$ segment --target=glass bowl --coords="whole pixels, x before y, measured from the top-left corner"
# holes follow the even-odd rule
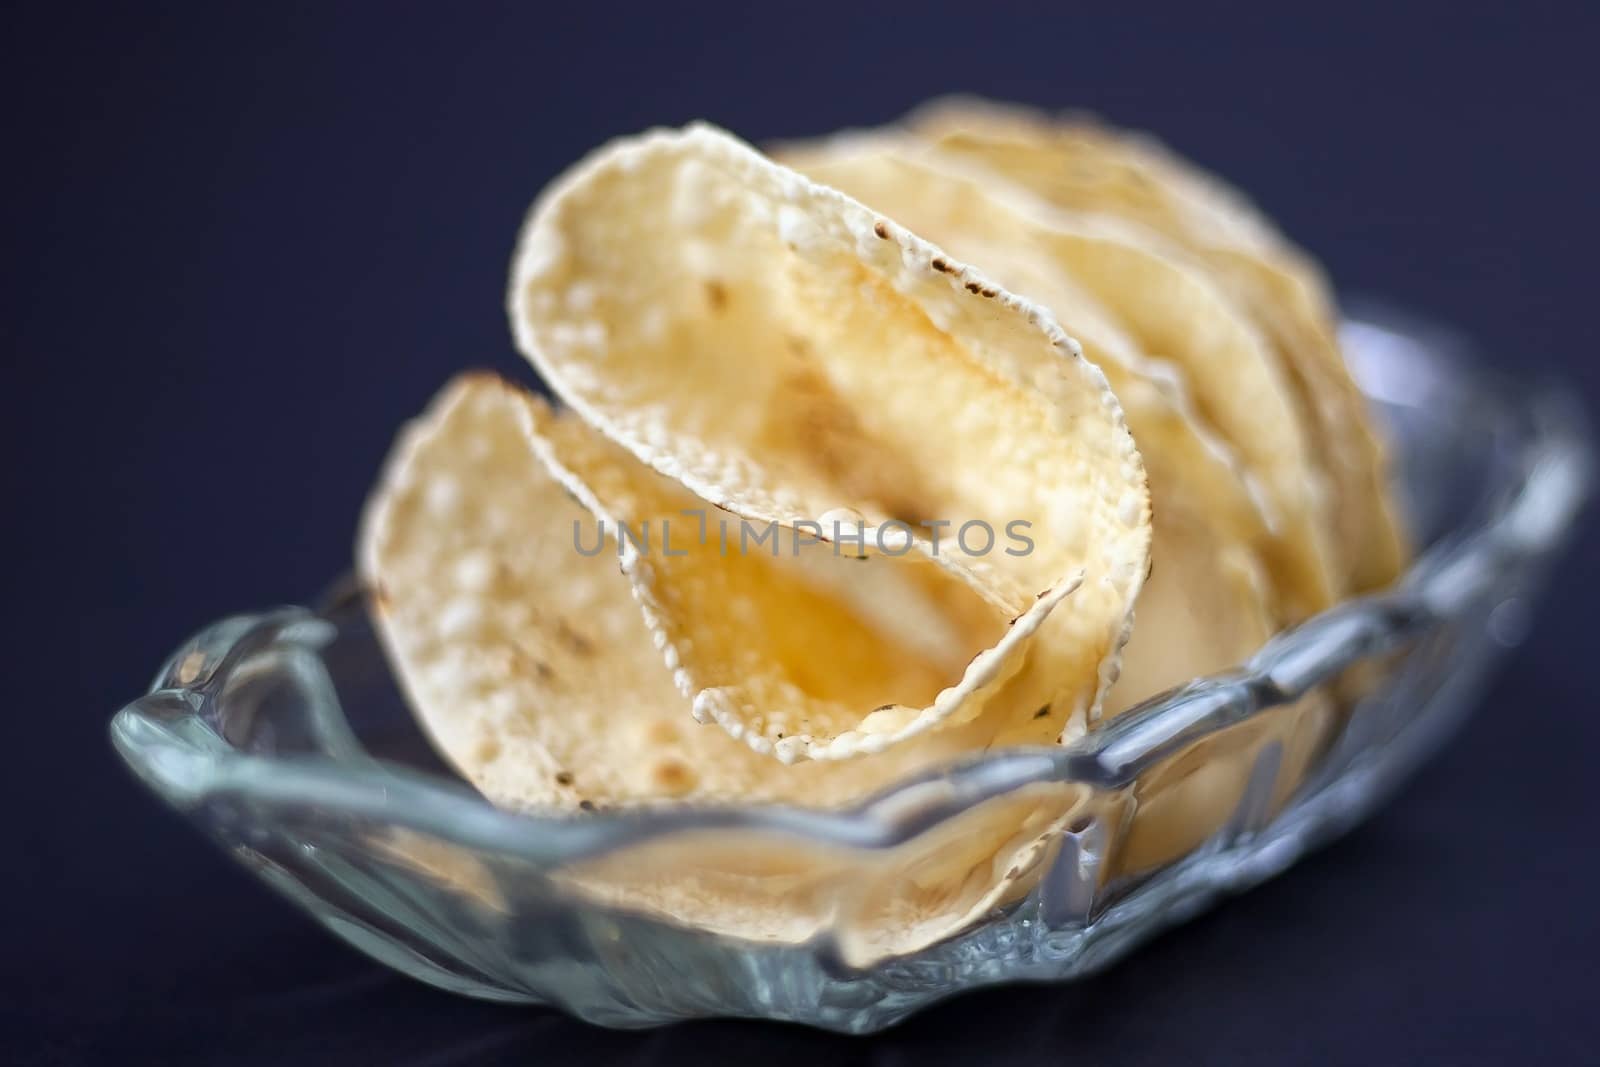
[[[851,810],[683,807],[543,818],[494,809],[438,761],[401,699],[352,582],[339,583],[323,605],[227,618],[192,638],[164,666],[150,691],[114,717],[113,743],[139,778],[258,875],[351,944],[395,968],[448,990],[501,1001],[555,1004],[591,1022],[628,1028],[704,1016],[761,1017],[857,1033],[881,1029],[947,995],[999,981],[1068,979],[1092,972],[1219,897],[1263,881],[1362,818],[1440,741],[1483,689],[1485,675],[1521,636],[1547,570],[1587,495],[1592,457],[1583,420],[1561,390],[1516,385],[1475,366],[1447,332],[1371,311],[1343,327],[1354,372],[1391,433],[1400,498],[1425,553],[1392,591],[1342,604],[1273,639],[1247,663],[1151,700],[1068,747],[997,750],[894,786]],[[961,843],[1000,819],[1035,828],[1014,849],[963,857]],[[721,920],[743,906],[780,909],[793,920],[781,936],[751,937]],[[663,901],[656,889],[679,885],[713,888],[718,907],[694,910],[703,893]],[[959,929],[921,927],[912,900],[960,917]],[[1010,863],[1003,894],[988,893],[999,861]]]

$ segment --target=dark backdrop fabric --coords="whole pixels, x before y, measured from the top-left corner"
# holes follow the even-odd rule
[[[1452,4],[1223,7],[1056,4],[1030,10],[973,2],[957,5],[610,5],[27,5],[4,13],[4,103],[3,522],[5,532],[7,905],[0,959],[0,1058],[21,1062],[295,1063],[668,1062],[1006,1063],[1593,1062],[1600,1057],[1595,772],[1600,751],[1593,617],[1600,546],[1591,532],[1574,548],[1525,646],[1460,738],[1371,823],[1273,882],[1171,933],[1097,979],[1076,986],[1000,989],[944,1005],[874,1041],[754,1024],[697,1024],[633,1035],[596,1030],[548,1011],[474,1004],[389,974],[312,926],[137,787],[109,750],[106,721],[187,633],[223,614],[307,598],[347,565],[357,508],[395,429],[454,370],[473,363],[523,375],[500,311],[504,274],[519,216],[546,179],[604,138],[705,116],[755,140],[886,121],[926,96],[955,89],[1092,110],[1156,133],[1244,187],[1325,262],[1345,293],[1370,294],[1462,327],[1499,366],[1562,375],[1593,404],[1600,387],[1596,350],[1596,31],[1592,7]]]

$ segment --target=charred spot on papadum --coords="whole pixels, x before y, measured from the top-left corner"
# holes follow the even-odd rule
[[[591,640],[568,624],[565,619],[557,622],[557,636],[564,645],[578,656],[585,657],[591,656],[594,651],[594,646]]]

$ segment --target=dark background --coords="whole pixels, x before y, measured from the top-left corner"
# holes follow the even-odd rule
[[[596,1030],[544,1010],[495,1007],[454,998],[385,972],[313,927],[139,790],[110,752],[105,724],[185,635],[218,615],[309,597],[347,564],[356,512],[393,431],[458,367],[479,363],[521,374],[501,313],[502,282],[519,216],[540,186],[568,161],[610,136],[705,116],[755,140],[886,121],[927,95],[961,89],[1052,105],[1086,106],[1158,134],[1248,189],[1354,293],[1372,294],[1463,327],[1504,367],[1562,375],[1597,400],[1596,16],[1524,3],[1492,16],[1464,3],[1253,12],[1180,4],[1139,16],[1105,3],[1012,12],[975,0],[957,7],[853,5],[851,14],[774,3],[708,13],[600,5],[262,7],[256,14],[148,5],[9,7],[3,17],[4,162],[3,477],[9,726],[4,774],[9,896],[0,949],[0,1041],[22,1062],[80,1059],[268,1063],[661,1062],[727,1053],[749,1062],[1249,1062],[1593,1062],[1600,1039],[1600,925],[1596,905],[1595,536],[1576,546],[1530,639],[1459,740],[1369,825],[1270,884],[1167,936],[1091,983],[985,992],[937,1009],[872,1042],[752,1024],[697,1024],[637,1035]]]

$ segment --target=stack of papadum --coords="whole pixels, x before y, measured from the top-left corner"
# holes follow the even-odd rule
[[[1234,192],[1150,142],[1093,123],[966,101],[935,103],[893,127],[760,152],[708,125],[651,133],[605,146],[554,183],[533,206],[515,259],[508,301],[516,341],[559,403],[487,374],[462,375],[401,436],[365,518],[359,554],[381,635],[418,717],[445,757],[496,805],[546,815],[682,803],[849,808],[898,781],[998,746],[1064,744],[1167,688],[1240,663],[1278,629],[1395,577],[1406,558],[1377,439],[1336,343],[1329,291],[1314,265]],[[562,872],[567,890],[735,936],[790,941],[829,929],[858,963],[931,944],[1029,887],[1060,835],[1098,800],[1059,784],[1002,796],[891,853],[868,855],[728,832],[660,840]],[[1275,805],[1300,782],[1339,711],[1317,694],[1182,752],[1101,818],[1116,873],[1147,871],[1203,842],[1228,820],[1264,750],[1278,760]]]

